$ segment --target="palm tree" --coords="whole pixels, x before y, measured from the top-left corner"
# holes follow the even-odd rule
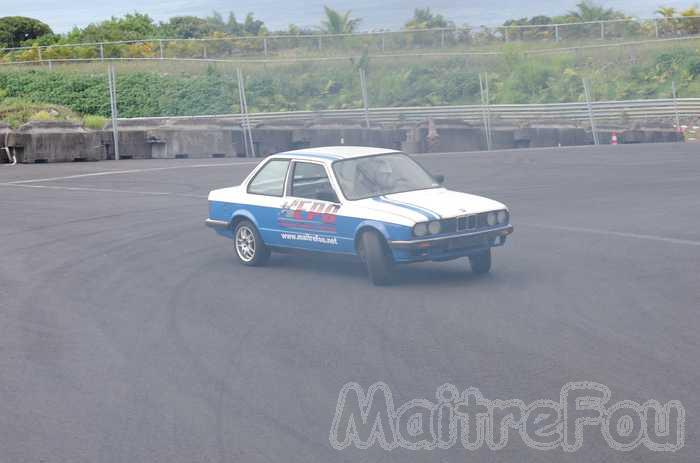
[[[660,6],[655,12],[655,13],[660,15],[665,19],[669,19],[673,18],[676,12],[675,8],[674,7],[670,7]]]
[[[683,31],[687,34],[692,35],[697,35],[700,31],[700,22],[698,16],[700,16],[700,12],[697,6],[692,6],[681,12],[681,26]]]
[[[662,35],[670,34],[675,34],[679,20],[675,19],[676,14],[677,10],[673,7],[669,7],[661,6],[654,13],[661,15],[664,21],[657,24]]]
[[[326,16],[326,20],[322,21],[321,26],[322,31],[329,34],[345,34],[354,32],[360,24],[361,20],[360,18],[350,18],[351,11],[341,13],[326,6],[324,6]]]
[[[585,22],[606,20],[622,18],[625,15],[611,8],[606,8],[589,0],[583,0],[576,5],[577,10],[572,10],[567,13],[568,16],[578,22]]]

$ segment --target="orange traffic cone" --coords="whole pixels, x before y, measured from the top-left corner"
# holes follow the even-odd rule
[[[611,145],[618,145],[618,140],[616,131],[612,131],[611,138]]]

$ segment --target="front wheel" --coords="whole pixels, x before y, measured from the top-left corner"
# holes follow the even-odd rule
[[[492,259],[491,258],[491,249],[488,249],[477,254],[469,256],[469,259],[472,270],[475,274],[480,275],[485,274],[489,272],[491,268]]]
[[[375,232],[369,231],[362,234],[361,242],[361,255],[366,265],[370,280],[374,285],[381,286],[391,284],[393,276],[393,260],[387,248],[383,239]]]
[[[265,264],[270,256],[270,251],[263,241],[257,229],[253,223],[248,220],[242,220],[236,225],[234,233],[234,242],[236,255],[241,263],[248,266],[260,266]]]

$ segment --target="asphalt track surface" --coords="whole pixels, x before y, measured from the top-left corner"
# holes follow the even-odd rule
[[[404,266],[397,284],[384,289],[370,286],[360,263],[321,256],[275,255],[267,268],[244,268],[235,262],[231,243],[203,226],[208,190],[237,184],[255,164],[244,160],[131,161],[0,167],[0,462],[334,462],[338,461],[523,462],[696,462],[700,451],[700,321],[700,145],[670,144],[512,151],[418,156],[427,169],[447,176],[447,187],[492,197],[510,205],[516,231],[505,247],[496,250],[492,275],[473,277],[465,260]],[[673,454],[654,453],[643,447],[627,453],[610,449],[595,429],[585,431],[583,448],[575,453],[529,449],[516,434],[505,449],[468,451],[460,447],[432,451],[332,449],[328,434],[341,386],[352,380],[366,387],[379,380],[389,384],[397,404],[416,398],[434,399],[436,387],[446,382],[479,389],[487,399],[557,400],[565,382],[588,380],[606,384],[616,400],[681,400],[686,410],[686,447]]]

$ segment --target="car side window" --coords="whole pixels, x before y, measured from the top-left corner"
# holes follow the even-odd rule
[[[295,161],[291,187],[291,195],[296,197],[319,200],[334,202],[338,202],[337,196],[331,184],[325,169],[322,165],[314,163],[300,162]]]
[[[282,159],[280,160],[271,160],[260,170],[250,182],[248,186],[248,193],[272,196],[283,196],[284,192],[284,186],[290,161]]]

